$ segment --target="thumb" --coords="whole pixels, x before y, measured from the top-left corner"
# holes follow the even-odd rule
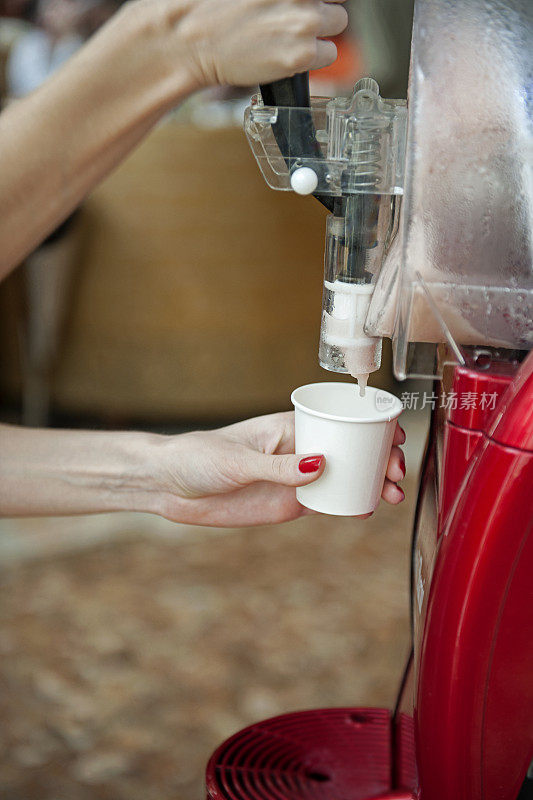
[[[255,453],[254,464],[249,466],[252,468],[254,480],[268,481],[289,486],[302,486],[313,482],[323,473],[325,466],[325,457],[321,455],[296,455],[292,454],[282,455],[271,455],[260,453]]]

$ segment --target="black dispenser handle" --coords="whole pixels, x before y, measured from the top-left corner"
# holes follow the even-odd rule
[[[297,74],[290,78],[282,79],[269,84],[265,84],[260,86],[261,95],[266,106],[305,107],[310,107],[309,72]]]
[[[272,126],[275,138],[282,152],[287,154],[285,161],[290,168],[291,159],[302,157],[322,158],[322,152],[316,138],[316,131],[310,114],[306,119],[301,119],[298,127],[293,125],[289,131],[287,117],[282,117]],[[291,77],[260,86],[260,90],[263,101],[266,106],[286,107],[310,107],[309,72],[297,74]],[[334,198],[326,195],[313,194],[330,212],[334,207]]]

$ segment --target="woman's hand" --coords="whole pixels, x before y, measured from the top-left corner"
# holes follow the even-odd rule
[[[292,412],[263,416],[213,431],[167,436],[136,432],[105,432],[33,429],[0,424],[0,516],[60,515],[114,511],[141,511],[159,514],[177,522],[231,527],[283,522],[311,512],[297,503],[294,487],[311,483],[322,474],[326,462],[321,454],[294,455],[294,416]],[[396,484],[405,475],[405,463],[399,445],[405,441],[405,433],[397,425],[382,496],[388,503],[397,504],[405,497]]]
[[[187,523],[230,527],[277,523],[294,519],[304,514],[312,513],[299,504],[295,495],[295,487],[311,483],[321,475],[325,466],[325,458],[319,454],[294,455],[294,413],[288,412],[255,418],[214,431],[191,433],[159,440],[153,453],[154,489],[161,492],[160,514],[172,520]],[[398,445],[405,441],[405,433],[397,426],[382,496],[389,503],[397,505],[405,496],[395,484],[406,474],[403,454]]]
[[[178,0],[175,9],[176,50],[175,58],[186,57],[194,74],[198,88],[217,84],[250,85],[269,82],[311,69],[318,69],[334,62],[337,55],[335,43],[323,39],[338,34],[344,30],[348,20],[347,13],[341,4],[343,0],[226,0]],[[166,0],[158,0],[165,3],[167,18],[172,20],[173,5]],[[141,0],[148,11],[150,7],[150,0]],[[178,49],[185,45],[184,53]]]

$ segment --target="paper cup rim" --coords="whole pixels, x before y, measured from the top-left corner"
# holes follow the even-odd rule
[[[374,387],[367,387],[367,391],[373,394],[381,393],[393,399],[393,406],[388,414],[377,414],[371,417],[343,416],[319,411],[308,407],[296,399],[295,395],[302,390],[313,387],[326,386],[352,386],[352,384],[337,382],[325,382],[310,383],[300,386],[293,390],[291,394],[291,401],[295,408],[311,416],[317,417],[334,421],[357,423],[366,423],[389,422],[399,417],[403,410],[403,406],[401,400],[390,392]]]

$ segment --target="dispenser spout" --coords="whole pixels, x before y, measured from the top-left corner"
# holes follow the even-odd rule
[[[331,371],[348,373],[354,377],[366,376],[380,368],[381,362],[382,338],[369,336],[363,331],[374,286],[370,284],[349,283],[338,279],[332,282],[326,279],[324,284],[323,305],[319,352],[319,362],[323,368]]]
[[[245,129],[252,149],[267,183],[273,188],[305,194],[312,193],[332,212],[327,221],[324,288],[319,357],[320,365],[327,370],[352,374],[363,388],[369,374],[380,368],[382,340],[366,333],[365,326],[372,293],[385,256],[397,231],[403,183],[407,113],[405,100],[382,100],[377,82],[369,78],[358,81],[351,98],[311,99],[301,91],[306,79],[300,76],[270,87],[262,87],[262,97],[255,97],[245,116]]]

